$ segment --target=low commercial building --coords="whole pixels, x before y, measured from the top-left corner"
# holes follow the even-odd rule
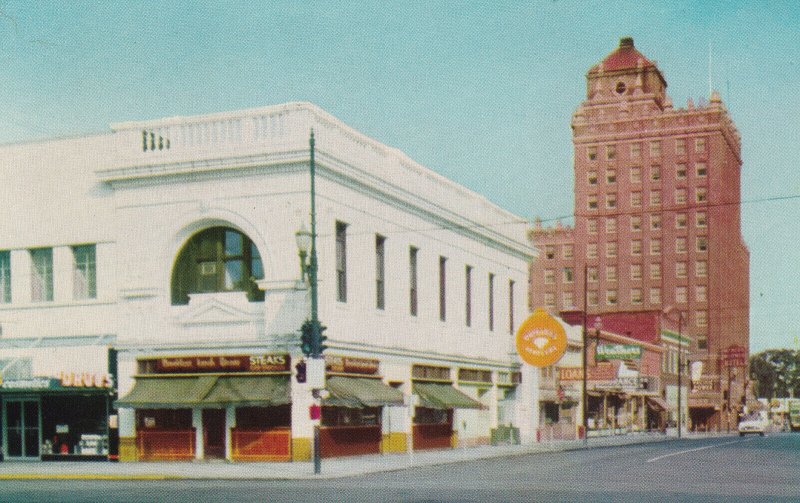
[[[9,198],[0,219],[0,360],[3,366],[3,454],[6,459],[44,459],[45,452],[66,450],[107,452],[121,460],[305,460],[311,457],[313,396],[302,375],[299,329],[309,316],[310,294],[295,236],[310,225],[309,133],[315,134],[317,251],[319,259],[319,318],[327,328],[325,359],[328,395],[321,407],[321,450],[324,457],[489,443],[499,426],[516,429],[524,441],[533,441],[538,423],[538,372],[520,365],[512,350],[514,329],[525,317],[528,267],[533,251],[525,237],[526,221],[346,125],[311,103],[292,103],[249,110],[114,124],[111,133],[0,147],[0,179]],[[64,382],[79,382],[85,401],[64,419],[48,415],[59,397],[77,393]],[[47,381],[48,392],[34,391]]]

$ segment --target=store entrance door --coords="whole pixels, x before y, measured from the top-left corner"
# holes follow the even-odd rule
[[[3,403],[3,423],[5,427],[3,431],[4,458],[8,460],[40,460],[41,431],[40,418],[40,404],[38,399],[6,399]]]
[[[213,458],[221,459],[225,457],[225,433],[226,411],[223,409],[203,409],[202,416],[204,435],[204,451],[206,459]]]

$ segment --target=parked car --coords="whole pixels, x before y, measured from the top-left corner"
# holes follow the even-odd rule
[[[759,434],[760,436],[764,436],[767,428],[768,421],[761,413],[754,413],[742,418],[738,425],[738,429],[739,435],[743,437],[747,434]]]

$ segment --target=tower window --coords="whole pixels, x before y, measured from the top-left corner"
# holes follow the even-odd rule
[[[615,89],[616,93],[620,95],[624,94],[626,90],[626,86],[624,82],[618,82],[616,85]]]

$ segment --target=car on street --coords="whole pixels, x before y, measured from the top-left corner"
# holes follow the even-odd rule
[[[757,412],[743,417],[738,426],[739,435],[743,437],[747,434],[759,434],[760,436],[764,436],[767,428],[768,421],[764,414]]]

